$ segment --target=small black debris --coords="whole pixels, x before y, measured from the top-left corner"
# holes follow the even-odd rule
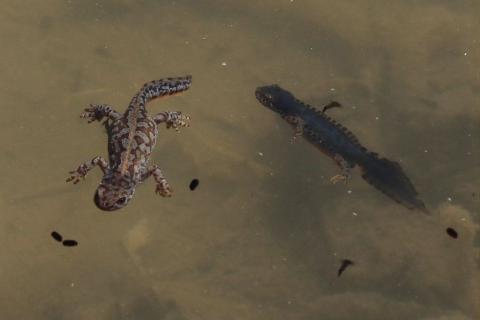
[[[340,277],[341,275],[345,270],[348,266],[353,265],[354,265],[354,262],[351,260],[347,259],[343,259],[342,262],[342,263],[338,271],[337,276]]]
[[[193,179],[190,184],[189,187],[191,191],[192,189],[192,191],[196,189],[197,188],[199,184],[199,180],[197,179]]]
[[[59,242],[62,242],[63,238],[58,232],[54,231],[52,232],[51,233],[52,238]]]
[[[446,229],[447,234],[451,237],[455,239],[458,238],[458,234],[456,230],[450,227]]]
[[[73,247],[78,245],[78,242],[75,240],[64,240],[63,243],[63,245],[69,247]]]

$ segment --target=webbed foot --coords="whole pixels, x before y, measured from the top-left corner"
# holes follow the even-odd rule
[[[96,121],[101,121],[104,117],[108,117],[113,120],[120,118],[121,116],[119,113],[114,110],[112,106],[106,105],[104,104],[100,105],[94,104],[90,104],[88,108],[85,108],[83,113],[79,117],[87,119],[89,124],[90,123]]]
[[[285,116],[284,119],[285,120],[293,126],[295,131],[293,136],[290,140],[290,143],[295,143],[298,137],[303,135],[304,123],[304,121],[300,118],[297,116]]]
[[[189,125],[190,117],[186,115],[182,114],[182,112],[174,112],[166,111],[168,112],[163,112],[158,114],[154,117],[154,121],[158,124],[165,122],[166,124],[167,129],[172,128],[173,128],[178,132],[180,127],[189,127]]]
[[[176,113],[171,113],[169,114],[169,118],[167,119],[166,124],[167,129],[172,128],[173,128],[178,132],[180,127],[189,127],[189,125],[190,117],[181,113],[182,112],[174,112]]]
[[[336,184],[338,182],[342,181],[346,184],[349,177],[341,174],[338,174],[330,178],[330,182],[334,184]]]
[[[152,174],[154,178],[156,183],[156,187],[155,192],[161,196],[164,197],[171,197],[173,192],[168,182],[163,175],[163,174],[159,167],[155,165],[154,165],[148,169],[142,178],[142,181],[146,180]]]
[[[69,172],[70,176],[66,180],[66,182],[70,182],[73,181],[73,184],[77,184],[80,180],[86,179],[85,178],[89,171],[95,167],[97,164],[101,169],[104,174],[108,168],[108,162],[100,156],[96,156],[98,157],[95,157],[90,161],[82,164],[75,170]]]
[[[166,179],[162,179],[157,183],[155,192],[161,196],[164,197],[171,197],[173,192]]]
[[[82,164],[75,170],[69,172],[70,176],[66,180],[67,183],[73,181],[73,184],[76,184],[81,181],[79,180],[84,180],[89,170],[88,169],[86,164]]]
[[[339,154],[335,154],[333,157],[334,161],[340,166],[341,170],[341,174],[338,174],[330,178],[330,181],[334,184],[340,181],[344,181],[345,185],[350,177],[350,171],[352,167],[353,169],[353,165],[346,160]]]

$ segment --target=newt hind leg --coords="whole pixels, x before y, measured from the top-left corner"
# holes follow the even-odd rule
[[[166,125],[167,129],[172,128],[174,128],[178,132],[180,127],[189,127],[189,125],[190,117],[186,115],[182,114],[182,112],[176,111],[173,112],[169,111],[165,111],[167,112],[162,112],[157,114],[153,118],[157,125],[162,123],[166,123]]]
[[[79,116],[82,118],[88,119],[88,123],[90,123],[94,121],[100,121],[105,117],[110,118],[108,119],[115,120],[119,119],[123,116],[122,115],[116,111],[114,109],[112,106],[105,104],[90,104],[90,106],[89,107],[84,109],[84,112]]]
[[[342,181],[346,184],[348,180],[349,180],[351,176],[350,172],[354,165],[350,163],[346,160],[339,154],[335,154],[333,160],[340,166],[341,170],[341,174],[338,174],[330,178],[330,181],[334,184],[338,182]]]

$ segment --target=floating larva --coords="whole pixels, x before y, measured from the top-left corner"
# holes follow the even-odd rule
[[[196,179],[194,179],[191,181],[189,187],[191,191],[192,189],[192,191],[196,189],[197,188],[199,184],[199,180],[195,178]]]
[[[78,245],[78,242],[75,240],[65,240],[62,242],[64,246],[69,247],[73,247]]]
[[[59,242],[62,242],[63,238],[58,232],[54,231],[52,232],[51,233],[52,238]]]
[[[447,234],[451,237],[455,239],[457,239],[458,238],[458,234],[456,230],[450,227],[449,226],[446,230]]]

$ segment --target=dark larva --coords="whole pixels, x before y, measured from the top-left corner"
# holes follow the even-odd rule
[[[63,238],[58,232],[55,231],[51,232],[51,234],[52,238],[59,242],[60,242],[64,239]]]
[[[451,237],[455,239],[458,238],[458,234],[456,230],[450,227],[446,229],[447,234]]]
[[[355,263],[351,260],[347,259],[343,259],[341,263],[341,265],[337,273],[337,276],[340,277],[341,275],[346,269],[348,267],[351,265],[352,265]]]
[[[69,247],[73,247],[78,245],[78,242],[75,240],[64,240],[63,243],[63,245]]]
[[[192,191],[196,189],[197,188],[199,184],[199,180],[197,179],[193,179],[190,184],[189,187],[191,191],[192,189]]]

